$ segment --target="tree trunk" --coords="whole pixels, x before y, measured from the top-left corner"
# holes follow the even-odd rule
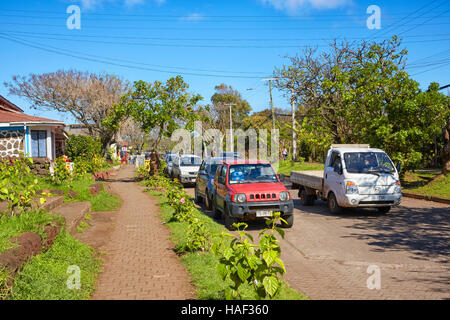
[[[447,120],[447,124],[445,128],[443,129],[444,137],[444,144],[442,153],[443,165],[443,174],[448,174],[450,171],[450,116]]]

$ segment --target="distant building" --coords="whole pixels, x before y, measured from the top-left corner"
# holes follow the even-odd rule
[[[64,130],[67,134],[84,135],[90,135],[89,131],[86,125],[82,124],[70,124],[65,126]]]
[[[12,156],[17,157],[22,153],[28,157],[54,159],[64,153],[66,136],[63,130],[65,125],[62,121],[55,120],[26,115],[23,110],[2,96],[0,94],[0,158]]]

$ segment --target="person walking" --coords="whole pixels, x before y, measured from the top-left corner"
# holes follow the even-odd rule
[[[286,160],[288,155],[288,151],[285,147],[282,151],[283,159]]]

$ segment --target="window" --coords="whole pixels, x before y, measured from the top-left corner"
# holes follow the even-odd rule
[[[354,152],[350,153],[344,153],[344,159],[346,166],[348,172],[353,173],[378,172],[381,173],[391,173],[395,171],[394,167],[388,155],[382,152]]]
[[[331,156],[330,163],[329,162],[329,167],[333,167],[334,168],[336,162],[339,161],[340,163],[340,156],[338,152],[333,152]]]
[[[31,153],[32,157],[47,157],[47,131],[43,130],[31,130]]]
[[[230,184],[251,183],[262,183],[279,182],[277,177],[271,165],[269,164],[240,164],[230,166],[229,182]]]

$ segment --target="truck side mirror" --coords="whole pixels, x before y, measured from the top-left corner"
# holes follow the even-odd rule
[[[334,165],[334,172],[336,172],[340,175],[342,175],[343,171],[342,168],[342,164],[340,162],[336,162]]]
[[[399,161],[396,165],[397,172],[400,173],[401,168],[401,164]]]

